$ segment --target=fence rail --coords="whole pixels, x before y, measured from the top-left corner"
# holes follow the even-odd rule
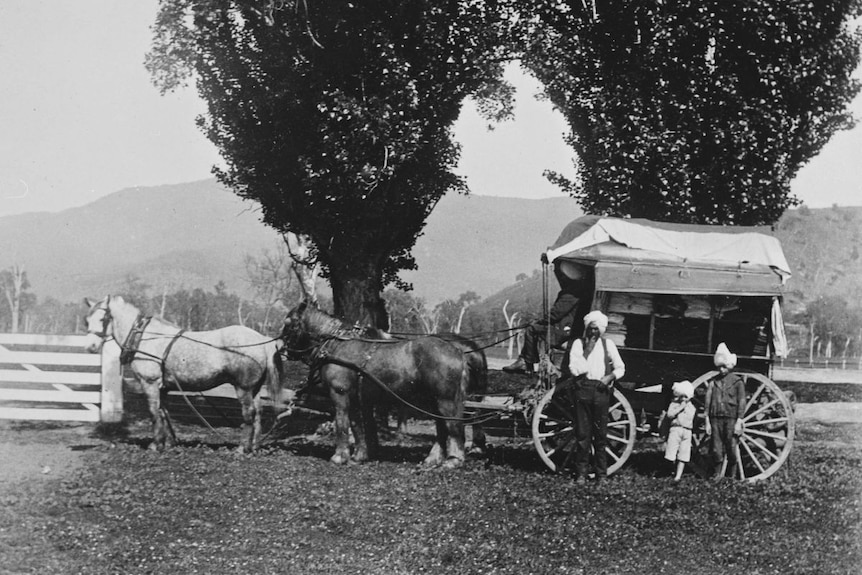
[[[784,368],[813,369],[861,370],[862,370],[862,357],[856,358],[844,358],[822,359],[811,360],[804,358],[781,358],[776,361],[776,365]]]
[[[112,340],[104,345],[101,354],[88,354],[84,348],[87,338],[82,335],[0,334],[0,419],[102,422],[118,422],[122,420],[123,407],[122,384],[118,347]]]

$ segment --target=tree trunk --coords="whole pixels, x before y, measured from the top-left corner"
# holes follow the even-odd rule
[[[815,326],[813,322],[809,324],[809,364],[813,363],[814,350],[815,340],[814,330]]]
[[[10,268],[10,285],[3,287],[5,295],[10,308],[11,316],[11,332],[16,334],[19,330],[21,296],[24,288],[24,270],[21,266],[15,265]]]
[[[385,303],[381,296],[382,291],[381,272],[378,266],[368,263],[352,262],[340,269],[336,269],[335,265],[331,263],[331,272],[330,279],[332,286],[335,316],[343,320],[356,323],[362,326],[369,326],[388,331],[388,316],[386,312]]]

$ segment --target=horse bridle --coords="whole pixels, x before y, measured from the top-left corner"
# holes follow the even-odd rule
[[[107,339],[109,335],[108,330],[112,320],[112,316],[110,310],[110,295],[108,295],[106,299],[104,310],[104,314],[102,320],[102,328],[100,332],[93,332],[88,329],[88,333],[96,336],[103,340]]]

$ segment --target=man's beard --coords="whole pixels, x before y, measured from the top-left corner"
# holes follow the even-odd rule
[[[586,335],[586,339],[584,349],[584,357],[587,359],[595,346],[599,338],[599,333],[591,332]]]

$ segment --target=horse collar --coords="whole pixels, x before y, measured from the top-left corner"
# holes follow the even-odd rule
[[[139,314],[136,319],[124,342],[121,346],[121,352],[120,359],[121,365],[128,365],[133,361],[137,352],[145,330],[151,320],[151,316],[143,316]]]

